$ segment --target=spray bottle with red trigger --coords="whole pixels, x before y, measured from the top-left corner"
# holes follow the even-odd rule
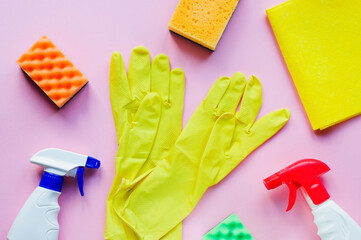
[[[331,200],[327,191],[319,178],[323,174],[329,171],[330,169],[326,164],[318,160],[312,159],[305,159],[297,162],[272,175],[264,180],[264,184],[268,190],[276,188],[282,184],[286,184],[290,191],[289,204],[287,210],[288,211],[292,208],[295,202],[297,189],[300,188],[305,198],[311,209],[314,216],[314,221],[318,229],[318,234],[322,240],[361,240],[361,228],[348,214],[333,201]]]

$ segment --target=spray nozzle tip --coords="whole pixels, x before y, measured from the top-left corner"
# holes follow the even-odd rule
[[[268,189],[266,190],[270,190],[278,187],[282,184],[282,181],[281,181],[279,176],[276,174],[274,174],[269,177],[263,180],[263,182],[265,186]]]
[[[88,168],[98,169],[99,168],[101,164],[100,161],[95,158],[88,156],[87,159],[87,161],[85,166]]]

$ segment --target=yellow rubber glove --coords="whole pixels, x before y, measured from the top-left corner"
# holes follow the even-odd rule
[[[136,47],[132,53],[127,76],[122,58],[119,52],[114,52],[111,59],[110,74],[110,96],[119,147],[115,158],[115,168],[116,172],[107,202],[107,209],[105,233],[105,239],[120,240],[125,240],[139,239],[134,232],[117,214],[114,208],[118,200],[113,198],[124,182],[132,182],[139,176],[154,168],[159,160],[165,157],[181,132],[184,91],[184,72],[178,68],[171,71],[168,58],[164,53],[156,56],[151,65],[149,51],[143,47]],[[181,223],[172,231],[162,239],[181,239]]]
[[[138,233],[141,239],[150,240],[158,240],[183,220],[193,209],[207,188],[219,182],[251,152],[281,129],[290,117],[289,111],[285,109],[275,111],[254,122],[262,103],[262,94],[261,85],[258,79],[252,76],[246,85],[244,74],[236,73],[231,79],[224,77],[218,80],[211,88],[206,98],[197,109],[175,144],[172,150],[151,172],[140,177],[134,182],[124,183],[121,190],[114,197],[120,200],[115,208],[120,216]],[[238,104],[244,91],[244,94],[239,112],[235,113]]]

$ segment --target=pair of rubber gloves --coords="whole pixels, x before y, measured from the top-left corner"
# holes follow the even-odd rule
[[[105,233],[105,239],[122,240],[140,239],[151,240],[167,239],[172,240],[181,239],[181,222],[193,209],[207,188],[218,183],[252,151],[280,130],[290,117],[289,111],[285,109],[275,111],[255,121],[262,103],[262,91],[260,81],[253,75],[247,83],[244,75],[237,72],[231,78],[223,77],[216,81],[183,130],[181,132],[184,89],[184,72],[179,68],[171,70],[167,56],[161,54],[155,57],[151,64],[148,50],[143,47],[136,47],[132,53],[127,74],[121,55],[116,51],[112,56],[110,74],[110,95],[119,146],[115,162],[116,173],[107,202],[107,213]],[[241,100],[240,110],[235,111]]]

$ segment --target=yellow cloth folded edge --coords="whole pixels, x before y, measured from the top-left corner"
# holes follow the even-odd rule
[[[306,102],[302,95],[303,94],[300,94],[298,89],[299,89],[297,82],[293,81],[296,87],[299,96],[304,107],[310,122],[313,130],[323,130],[334,125],[342,122],[359,115],[361,114],[361,110],[353,114],[350,114],[342,118],[337,119],[339,120],[330,121],[326,123],[320,123],[320,121],[319,120],[316,124],[314,119],[313,122],[310,116],[310,111],[307,106]],[[266,13],[268,17],[271,26],[279,47],[282,53],[284,59],[286,63],[289,70],[289,72],[293,80],[295,79],[295,77],[291,70],[291,64],[285,56],[286,52],[282,45],[283,44],[279,44],[280,40],[280,38],[275,30],[274,31],[275,28],[271,21],[269,16],[272,11],[278,10],[288,5],[293,4],[294,0],[290,0],[273,7],[266,10]]]

